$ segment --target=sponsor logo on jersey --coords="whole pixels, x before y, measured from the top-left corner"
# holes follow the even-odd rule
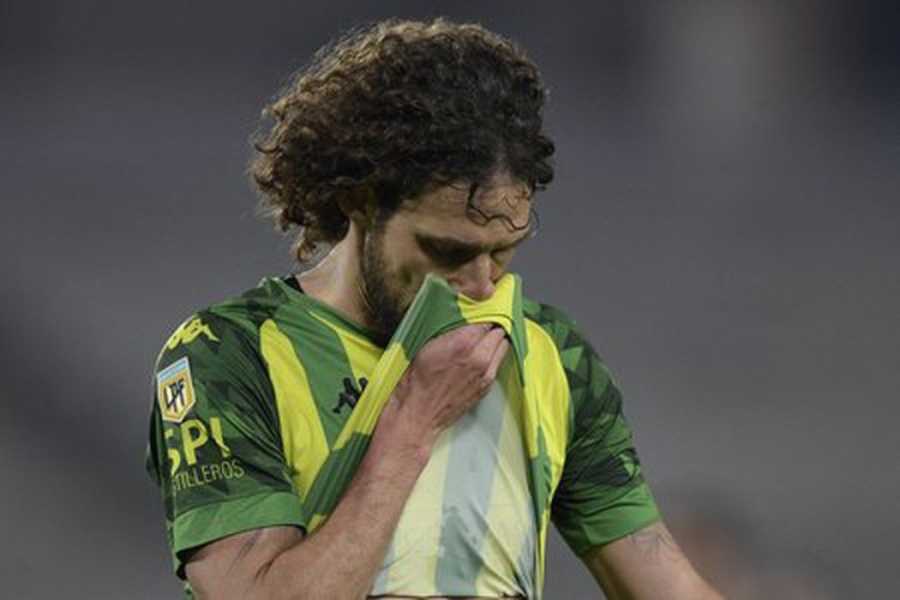
[[[232,452],[225,442],[222,418],[218,416],[212,416],[206,421],[199,418],[187,418],[179,426],[170,425],[166,427],[165,435],[171,480],[171,491],[176,494],[192,488],[201,487],[212,483],[243,478],[246,474],[245,467],[239,459],[232,456]]]
[[[205,464],[172,474],[171,487],[173,493],[177,494],[189,489],[203,486],[225,480],[242,479],[245,475],[245,470],[238,459],[232,459],[210,464]]]
[[[157,375],[157,395],[160,413],[163,419],[171,422],[180,423],[195,403],[195,398],[188,357],[183,357],[161,371]]]
[[[171,350],[182,344],[187,344],[193,341],[202,334],[209,340],[217,342],[221,340],[213,333],[209,325],[203,323],[199,317],[195,317],[182,324],[172,335],[167,342],[166,347]]]

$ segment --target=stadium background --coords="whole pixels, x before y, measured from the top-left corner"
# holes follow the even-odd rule
[[[254,210],[254,195],[244,174],[247,141],[263,104],[328,38],[355,25],[382,17],[442,15],[482,23],[523,43],[540,65],[551,92],[547,127],[558,143],[558,178],[538,200],[543,229],[516,259],[529,295],[558,305],[576,317],[613,369],[623,389],[645,471],[669,520],[709,577],[728,590],[755,589],[759,598],[884,598],[895,594],[900,488],[896,434],[900,405],[900,24],[897,3],[749,0],[666,3],[503,3],[386,1],[125,3],[103,2],[5,2],[0,9],[0,338],[1,596],[21,598],[176,598],[179,592],[169,569],[160,502],[142,467],[154,356],[169,331],[191,311],[291,269],[288,246]],[[548,563],[548,599],[595,597],[587,573],[554,538]]]

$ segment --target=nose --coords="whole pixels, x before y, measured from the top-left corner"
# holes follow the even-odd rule
[[[494,263],[489,254],[485,253],[478,256],[461,267],[449,278],[450,284],[457,292],[475,300],[485,300],[492,296],[495,290],[495,283],[499,273],[495,273]]]

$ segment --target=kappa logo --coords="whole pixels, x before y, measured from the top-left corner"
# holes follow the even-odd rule
[[[334,413],[339,414],[345,405],[349,406],[352,411],[355,407],[359,399],[368,383],[367,378],[360,378],[358,389],[351,377],[346,377],[343,379],[344,391],[339,393],[337,405],[332,409]]]
[[[180,344],[187,344],[193,341],[201,335],[205,336],[211,341],[220,342],[219,338],[214,334],[209,326],[203,323],[199,317],[195,317],[182,324],[172,335],[165,346],[170,350],[174,349]]]
[[[157,395],[160,413],[163,419],[170,422],[180,423],[195,403],[195,396],[188,357],[184,357],[157,373]]]

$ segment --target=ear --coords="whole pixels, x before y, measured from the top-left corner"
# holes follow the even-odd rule
[[[374,222],[378,204],[374,192],[371,188],[366,187],[353,190],[342,196],[338,201],[341,210],[347,217],[351,221],[358,227],[365,229],[370,228]]]

